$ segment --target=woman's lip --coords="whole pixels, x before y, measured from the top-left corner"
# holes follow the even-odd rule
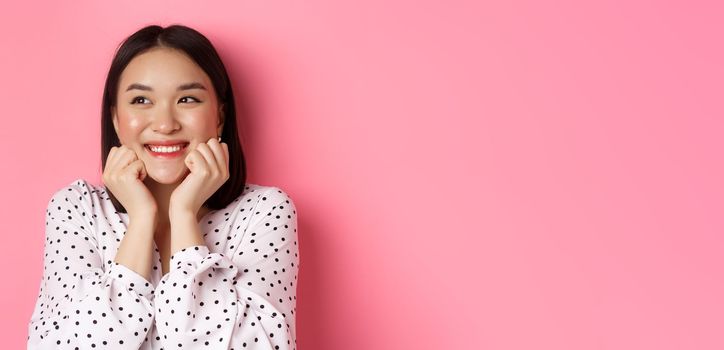
[[[179,142],[171,144],[157,143],[152,143],[144,144],[144,146],[167,146],[165,147],[180,145],[187,145],[190,143],[188,142]]]
[[[182,148],[175,152],[167,153],[155,152],[151,149],[149,145],[145,145],[145,147],[144,147],[152,156],[156,158],[167,159],[172,159],[178,157],[183,154],[188,146],[188,143],[184,144]]]

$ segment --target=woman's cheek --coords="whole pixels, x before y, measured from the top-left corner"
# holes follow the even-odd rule
[[[119,115],[119,135],[119,139],[123,144],[127,144],[139,141],[137,139],[142,131],[144,117],[136,113],[131,114],[123,114]]]
[[[183,116],[184,125],[189,128],[198,132],[211,135],[215,135],[216,131],[216,123],[218,118],[210,108],[206,108],[202,110],[200,109],[198,110],[190,111]]]
[[[140,128],[142,123],[143,117],[133,114],[128,116],[128,128],[131,130],[135,130]]]

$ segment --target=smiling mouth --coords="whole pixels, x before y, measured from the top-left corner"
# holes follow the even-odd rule
[[[184,153],[186,148],[188,147],[189,143],[178,144],[180,145],[168,146],[152,146],[147,144],[143,147],[153,156],[159,158],[174,158]]]

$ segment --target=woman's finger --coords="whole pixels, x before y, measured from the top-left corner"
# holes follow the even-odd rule
[[[192,172],[196,173],[205,177],[209,172],[207,162],[204,156],[199,152],[197,147],[197,149],[192,151],[185,159],[185,163]]]
[[[141,178],[143,177],[143,170],[144,166],[142,161],[140,159],[136,159],[130,163],[127,167],[125,167],[121,173],[125,179],[129,180],[129,181]]]
[[[203,157],[207,163],[207,167],[209,168],[210,173],[214,176],[220,173],[214,153],[210,148],[208,144],[204,143],[198,145],[197,150]]]
[[[124,146],[121,150],[116,160],[116,164],[114,164],[115,168],[119,170],[123,169],[133,162],[138,159],[138,158],[134,150]]]
[[[107,167],[111,164],[113,164],[113,161],[118,151],[118,147],[116,146],[112,146],[107,156],[106,161],[106,167]]]
[[[225,153],[221,144],[216,138],[212,138],[208,144],[214,155],[216,161],[216,165],[219,169],[219,173],[223,175],[227,172],[225,167],[226,161]]]
[[[129,156],[128,151],[129,149],[123,145],[114,148],[116,149],[112,149],[113,154],[109,158],[106,163],[106,167],[112,174],[124,168],[128,164],[133,160]]]
[[[222,144],[224,151],[225,157],[225,161],[227,173],[228,176],[229,168],[229,162],[230,160],[229,155],[228,144],[226,143],[222,143]]]

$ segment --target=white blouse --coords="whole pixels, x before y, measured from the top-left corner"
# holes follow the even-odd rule
[[[129,223],[128,214],[116,212],[104,186],[96,187],[82,179],[78,179],[54,193],[47,206],[43,272],[38,298],[28,328],[28,349],[296,349],[295,315],[296,311],[296,287],[299,264],[296,209],[290,197],[279,188],[246,183],[243,193],[223,209],[209,211],[199,223],[206,245],[192,246],[176,252],[170,259],[169,272],[161,277],[161,255],[155,245],[151,281],[113,260]]]

